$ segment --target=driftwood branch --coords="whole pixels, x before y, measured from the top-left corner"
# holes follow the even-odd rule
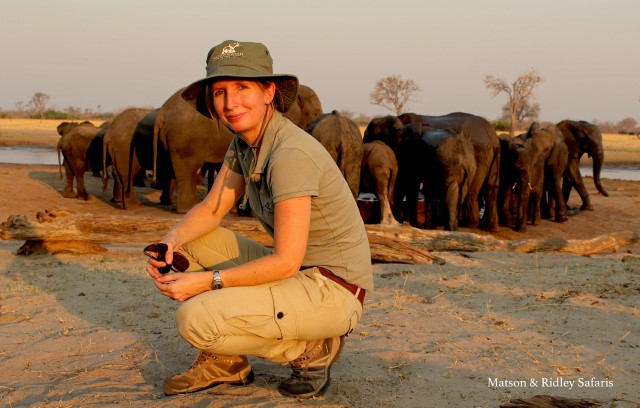
[[[621,246],[629,244],[640,243],[640,232],[626,231],[612,233],[584,240],[559,238],[561,237],[514,240],[501,240],[489,235],[483,235],[465,232],[456,232],[433,230],[425,230],[408,227],[386,227],[375,225],[367,225],[368,236],[377,235],[392,237],[399,241],[407,243],[419,248],[423,248],[433,251],[454,251],[469,252],[498,250],[529,253],[536,252],[562,252],[574,254],[587,255],[610,251],[615,252]]]
[[[25,240],[25,244],[17,253],[26,255],[45,252],[56,253],[64,252],[71,253],[94,253],[104,251],[100,244],[113,243],[146,244],[155,242],[177,223],[175,219],[123,216],[104,216],[89,214],[76,215],[66,210],[53,210],[37,213],[35,222],[22,215],[10,216],[0,229],[0,238],[7,240]],[[424,248],[416,248],[407,243],[383,236],[371,236],[370,243],[373,261],[416,264],[443,263],[441,259],[432,255]],[[240,217],[230,217],[222,220],[222,226],[229,228],[267,247],[273,247],[273,241],[256,219]]]
[[[585,240],[573,240],[561,238],[550,238],[511,240],[500,240],[492,236],[465,232],[454,232],[417,229],[408,226],[394,227],[375,225],[366,225],[373,261],[414,264],[443,263],[441,259],[429,253],[429,251],[455,251],[470,252],[495,250],[521,252],[546,252],[553,251],[577,254],[593,254],[605,251],[616,251],[620,246],[640,242],[640,232],[617,232]],[[28,254],[40,251],[84,253],[102,251],[100,244],[115,243],[145,244],[156,241],[175,225],[177,219],[125,216],[103,216],[88,214],[77,215],[65,210],[38,212],[35,222],[22,215],[10,216],[0,229],[0,238],[27,241],[19,253]],[[230,217],[224,219],[222,225],[269,247],[273,246],[272,239],[254,218]]]

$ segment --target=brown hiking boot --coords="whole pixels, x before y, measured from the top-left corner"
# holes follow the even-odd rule
[[[281,394],[286,396],[300,398],[309,398],[321,394],[330,383],[330,370],[331,366],[339,357],[344,344],[344,336],[324,339],[307,342],[307,347],[304,353],[290,363],[293,372],[289,378],[281,383],[278,389]]]
[[[183,373],[176,375],[165,380],[164,385],[164,393],[167,395],[173,395],[181,393],[186,393],[198,391],[220,383],[245,384],[251,382],[253,374],[246,356],[220,356],[201,351],[189,370]]]

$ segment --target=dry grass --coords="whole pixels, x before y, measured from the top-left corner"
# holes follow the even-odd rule
[[[49,146],[54,147],[59,139],[56,128],[63,120],[57,120],[11,119],[0,119],[0,145],[32,145]],[[612,134],[603,134],[603,143],[605,147],[605,162],[608,164],[619,164],[640,163],[640,137],[632,135]],[[97,126],[101,125],[104,120],[89,120]],[[581,161],[585,164],[590,164],[590,159],[585,156]],[[361,132],[364,133],[364,128],[361,128]]]
[[[603,143],[605,150],[605,163],[609,164],[618,163],[636,163],[640,162],[640,137],[634,135],[612,134],[603,134]]]
[[[0,145],[6,146],[21,145],[29,145],[48,146],[55,147],[59,138],[56,128],[63,120],[14,119],[10,119],[2,118],[0,121]],[[101,125],[105,120],[89,120],[97,126]]]

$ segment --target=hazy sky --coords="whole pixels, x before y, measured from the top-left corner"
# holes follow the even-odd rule
[[[486,73],[510,81],[534,67],[544,80],[536,89],[536,100],[541,106],[541,120],[577,119],[618,121],[630,116],[640,122],[640,0],[464,0],[324,0],[320,1],[288,0],[231,1],[203,0],[0,0],[0,108],[14,109],[17,102],[27,102],[36,91],[50,95],[49,106],[61,110],[70,106],[111,111],[133,106],[159,106],[178,89],[204,76],[205,58],[210,47],[226,39],[264,42],[273,54],[275,72],[295,74],[318,93],[325,112],[337,109],[372,115],[389,114],[387,110],[371,104],[368,97],[377,80],[394,74],[413,80],[422,88],[407,110],[436,116],[458,110],[496,119],[506,101],[505,93],[494,97],[482,82]]]

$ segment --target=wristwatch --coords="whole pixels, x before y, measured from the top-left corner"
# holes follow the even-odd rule
[[[212,290],[216,290],[224,288],[223,287],[223,283],[221,279],[220,274],[218,270],[214,270],[213,273],[213,279],[210,286]]]

